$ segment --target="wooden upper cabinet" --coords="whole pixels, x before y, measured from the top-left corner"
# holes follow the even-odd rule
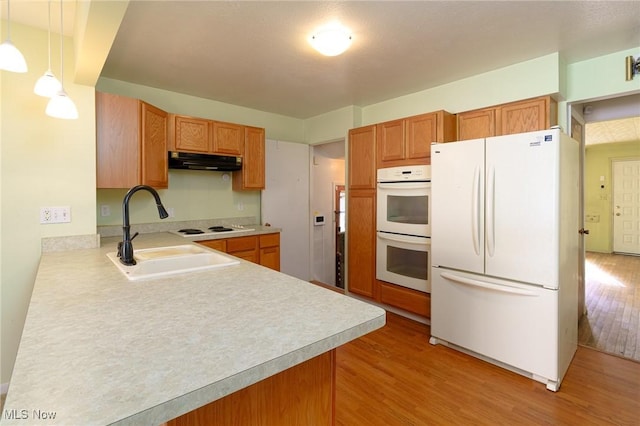
[[[514,134],[526,132],[547,129],[557,124],[557,102],[548,96],[543,97],[506,104],[500,107],[501,122],[500,133],[502,135]]]
[[[435,112],[424,114],[378,124],[376,129],[377,135],[376,147],[377,151],[377,168],[419,164],[430,164],[430,152],[432,142],[447,142],[456,140],[456,116],[443,110]]]
[[[167,152],[168,126],[168,114],[164,111],[157,108],[152,105],[140,101],[141,110],[142,132],[141,136],[142,142],[142,159],[141,163],[142,179],[142,183],[156,188],[168,188],[168,156]]]
[[[168,114],[161,110],[140,100],[112,94],[96,92],[95,100],[96,104],[96,167],[97,173],[96,178],[97,188],[129,188],[143,183],[156,188],[168,188],[167,126]]]
[[[376,124],[363,127],[349,130],[348,151],[348,184],[349,188],[358,189],[376,189]]]
[[[244,126],[230,123],[214,121],[212,124],[212,152],[218,154],[238,156],[243,155],[244,142],[245,136]]]
[[[379,164],[405,159],[405,131],[404,120],[400,119],[378,124],[377,123],[376,134],[377,159]]]
[[[265,129],[256,127],[244,126],[243,132],[244,136],[243,149],[242,158],[243,156],[243,163],[242,170],[233,172],[233,177],[232,186],[233,190],[258,190],[265,189]]]
[[[485,108],[487,109],[476,110],[458,114],[458,140],[465,140],[488,137],[496,135],[496,124],[497,108]]]
[[[425,114],[404,119],[406,139],[405,158],[410,160],[430,158],[431,148],[432,142],[438,141],[438,114],[434,113],[430,114]]]
[[[513,134],[546,129],[557,124],[557,103],[550,95],[537,98],[529,99],[477,110],[458,113],[458,140],[464,140],[494,136]]]
[[[210,153],[212,148],[211,139],[211,121],[209,120],[181,115],[171,114],[169,129],[169,144],[170,150],[189,152]]]
[[[226,155],[233,156],[242,156],[244,153],[244,145],[245,133],[244,126],[232,123],[220,122],[207,119],[174,114],[171,113],[169,129],[169,149],[177,151]]]

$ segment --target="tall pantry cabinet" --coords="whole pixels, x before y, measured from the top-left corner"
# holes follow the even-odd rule
[[[375,299],[375,257],[376,219],[375,215],[376,201],[376,125],[371,125],[364,127],[350,130],[348,142],[348,174],[347,227],[348,238],[347,251],[347,274],[349,291],[355,294]]]

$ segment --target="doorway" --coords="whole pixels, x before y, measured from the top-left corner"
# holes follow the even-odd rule
[[[638,160],[614,160],[612,165],[613,173],[613,252],[618,253],[636,255],[640,255],[640,159]],[[638,150],[640,151],[640,141]]]
[[[314,221],[311,232],[312,238],[312,281],[336,287],[343,288],[344,280],[342,273],[344,266],[342,251],[345,227],[344,223],[345,211],[344,197],[345,169],[345,139],[314,145],[312,146],[312,154],[310,203]]]
[[[344,288],[345,280],[344,272],[345,246],[346,218],[346,200],[345,185],[335,185],[334,194],[334,213],[335,247],[335,283],[337,287]]]
[[[620,197],[640,198],[637,184],[633,194],[619,194],[620,190],[616,188],[616,182],[624,186],[624,179],[616,174],[617,162],[640,160],[640,94],[572,105],[572,119],[576,111],[583,125],[584,144],[582,205],[584,209],[584,227],[589,232],[584,238],[585,252],[584,263],[584,285],[580,295],[584,297],[584,314],[579,323],[578,344],[624,357],[640,361],[640,351],[635,351],[636,336],[640,333],[640,287],[634,274],[640,267],[640,257],[627,255],[633,252],[633,247],[617,250],[615,226],[621,226],[616,220],[616,205],[623,209]],[[640,243],[637,238],[633,241],[636,231],[627,234],[628,243],[640,250]]]

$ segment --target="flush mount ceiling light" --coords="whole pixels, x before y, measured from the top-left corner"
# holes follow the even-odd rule
[[[38,79],[34,88],[34,91],[37,95],[50,98],[56,94],[61,89],[61,84],[53,74],[51,70],[51,1],[49,0],[48,3],[48,70]]]
[[[309,42],[317,51],[326,56],[337,56],[347,50],[352,41],[352,36],[349,30],[337,23],[332,23],[320,28],[309,37]]]
[[[63,25],[63,0],[60,0],[60,35],[61,77],[60,81],[61,83],[58,91],[55,95],[51,97],[46,108],[46,114],[54,118],[71,119],[78,119],[78,111],[73,101],[66,93],[63,87],[64,75],[63,40],[64,42]]]
[[[11,42],[10,31],[10,1],[8,0],[7,3],[7,38],[0,46],[0,69],[20,73],[24,73],[28,71],[27,65],[24,57],[17,47]]]

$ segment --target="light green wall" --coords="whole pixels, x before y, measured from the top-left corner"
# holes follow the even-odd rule
[[[558,53],[548,55],[516,64],[419,92],[364,107],[362,124],[365,125],[442,109],[452,113],[456,113],[538,96],[554,94],[560,91],[560,61]]]
[[[41,238],[52,236],[96,234],[95,205],[95,146],[94,91],[92,87],[75,85],[70,82],[70,73],[65,73],[64,87],[77,106],[80,116],[79,120],[61,120],[45,116],[45,110],[48,100],[33,94],[34,83],[47,70],[47,32],[13,23],[11,29],[12,39],[25,56],[29,69],[28,73],[22,74],[0,71],[0,116],[2,124],[0,131],[0,193],[2,209],[0,238],[2,249],[0,253],[1,279],[1,384],[9,381],[40,256]],[[41,206],[70,206],[72,223],[39,225],[39,211]],[[72,39],[65,38],[65,70],[71,69],[73,60]],[[54,74],[60,79],[59,60],[53,59]],[[52,47],[57,50],[60,45],[52,41]]]
[[[312,145],[346,138],[348,129],[361,126],[362,108],[352,105],[304,120],[305,134],[305,142]]]
[[[294,142],[305,142],[304,124],[302,120],[225,103],[141,85],[100,77],[96,85],[96,90],[144,100],[167,112],[218,120],[265,128],[266,137],[270,139],[283,140]]]
[[[590,231],[586,238],[586,250],[607,253],[611,253],[613,249],[612,222],[612,160],[623,159],[640,159],[640,140],[638,141],[595,145],[586,148],[585,157],[585,216],[595,215],[599,217],[597,222],[586,222],[585,227]],[[604,176],[604,188],[601,188],[600,176]]]
[[[565,102],[560,102],[558,106],[559,115],[558,120],[559,125],[564,129],[568,128],[568,121],[567,104],[592,100],[603,99],[640,92],[640,75],[629,81],[625,81],[625,57],[631,55],[637,59],[640,55],[640,46],[632,49],[616,52],[588,60],[567,64],[566,69],[566,89],[564,95]]]
[[[173,210],[175,215],[162,221],[164,222],[205,219],[240,217],[253,217],[260,221],[260,191],[248,191],[244,192],[232,191],[230,178],[231,172],[220,172],[177,170],[170,170],[169,175],[169,189],[157,190],[165,207]],[[127,190],[109,189],[97,190],[97,225],[122,225],[122,201]],[[153,197],[148,194],[135,194],[130,205],[130,217],[131,223],[151,223],[160,221]],[[101,218],[101,209],[102,205],[109,205],[111,216]]]

